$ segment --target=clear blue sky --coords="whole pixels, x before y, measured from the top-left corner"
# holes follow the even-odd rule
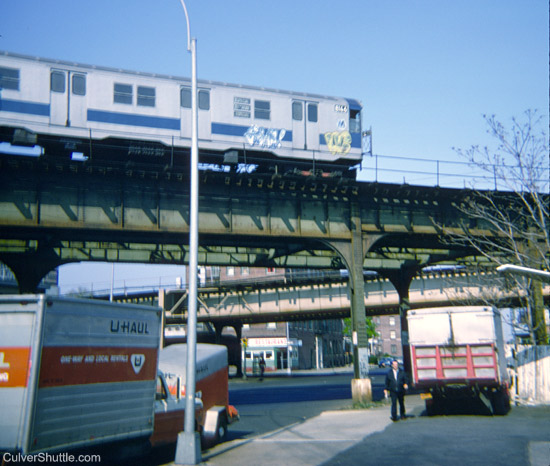
[[[488,144],[482,114],[495,114],[505,122],[529,109],[537,109],[547,117],[549,109],[549,16],[547,0],[339,0],[280,0],[274,1],[230,0],[186,0],[191,22],[191,31],[198,43],[198,78],[355,98],[364,103],[363,129],[373,128],[374,152],[381,155],[460,161],[452,147],[467,148],[473,144]],[[0,50],[90,64],[184,76],[190,76],[190,56],[186,49],[185,17],[179,0],[0,0]],[[79,283],[80,274],[61,272],[62,282]]]

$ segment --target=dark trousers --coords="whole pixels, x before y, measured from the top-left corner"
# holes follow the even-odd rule
[[[391,416],[393,420],[397,419],[397,401],[399,401],[400,413],[400,418],[405,418],[406,414],[404,400],[404,392],[397,393],[393,391],[390,391],[391,403]]]

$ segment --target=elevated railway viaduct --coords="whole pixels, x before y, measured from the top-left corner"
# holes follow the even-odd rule
[[[356,182],[335,179],[291,178],[205,171],[200,174],[199,223],[199,265],[326,269],[348,269],[348,290],[354,336],[355,378],[362,379],[361,361],[367,357],[367,338],[365,328],[364,270],[374,271],[391,282],[398,294],[403,332],[407,331],[405,312],[409,305],[409,288],[412,280],[423,267],[434,264],[469,264],[482,262],[471,249],[449,241],[449,233],[460,231],[464,223],[474,235],[493,234],[483,220],[468,219],[458,207],[471,193],[467,190]],[[51,269],[65,263],[81,261],[109,261],[184,264],[188,262],[189,208],[189,178],[187,173],[127,165],[106,166],[74,161],[53,162],[40,158],[20,157],[0,154],[0,258],[15,274],[21,292],[34,291],[41,278]]]

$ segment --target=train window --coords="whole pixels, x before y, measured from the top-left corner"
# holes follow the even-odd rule
[[[116,83],[114,85],[114,103],[130,104],[131,105],[133,101],[133,89],[131,85]]]
[[[142,86],[138,86],[137,91],[137,105],[142,106],[155,107],[155,99],[156,95],[155,92],[155,88]]]
[[[74,95],[78,95],[82,96],[86,95],[86,79],[85,75],[76,74],[72,76],[72,92]]]
[[[308,121],[311,122],[317,122],[318,120],[318,105],[315,103],[308,103],[307,108],[308,106]]]
[[[210,91],[208,90],[199,90],[198,93],[198,105],[199,109],[205,110],[209,110],[210,108]]]
[[[187,108],[191,108],[192,106],[192,95],[191,88],[187,87],[182,87],[180,93],[180,103],[181,107]]]
[[[51,74],[50,86],[52,92],[64,93],[65,91],[65,73],[60,71],[52,71]]]
[[[192,108],[192,91],[190,87],[182,87],[180,93],[180,103],[181,107],[186,108]],[[198,90],[198,108],[202,110],[210,110],[210,90]]]
[[[270,118],[270,102],[268,101],[255,100],[254,104],[254,117],[257,119],[262,119],[269,120]]]
[[[350,125],[349,125],[351,134],[352,133],[360,133],[361,131],[361,115],[360,110],[350,110]]]
[[[298,102],[296,101],[292,103],[292,116],[293,120],[300,121],[304,120],[303,119],[303,106],[302,102]]]
[[[8,68],[4,67],[0,67],[0,90],[2,89],[19,90],[20,73],[19,69]]]

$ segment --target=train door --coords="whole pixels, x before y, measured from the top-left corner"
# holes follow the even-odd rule
[[[198,134],[199,140],[211,140],[210,92],[210,89],[198,89],[198,98],[197,102],[198,106]],[[192,138],[192,94],[190,86],[182,86],[180,90],[181,124],[181,138]]]
[[[293,148],[305,150],[319,150],[319,137],[318,114],[318,103],[316,102],[301,100],[293,100],[292,105],[292,121],[293,125],[292,130]]]
[[[52,69],[50,75],[50,124],[55,125],[78,127],[84,127],[86,122],[86,75],[82,73],[76,73],[68,70],[56,69]]]
[[[199,128],[198,133],[199,140],[211,140],[211,114],[210,93],[210,89],[198,89],[198,108],[199,120],[198,124]]]

